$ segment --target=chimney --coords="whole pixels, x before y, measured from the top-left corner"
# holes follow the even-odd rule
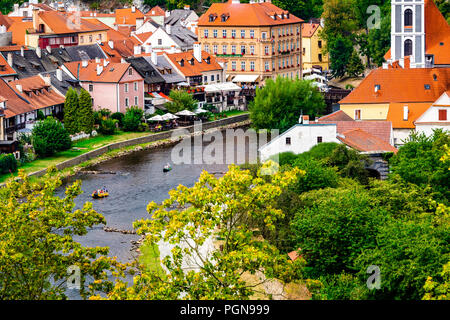
[[[109,39],[108,44],[111,49],[114,49],[114,42],[111,40],[110,41]]]
[[[88,66],[88,61],[87,60],[83,60],[82,63],[82,67],[85,68]]]
[[[18,90],[21,94],[23,92],[22,87],[22,85],[18,84],[16,86],[17,92]]]
[[[105,59],[104,60],[103,65],[104,67],[108,66],[109,62],[109,60]]]
[[[144,18],[137,18],[136,21],[136,30],[137,30],[141,27],[142,27],[144,20]]]
[[[101,63],[101,61],[99,57],[97,57],[96,56],[95,61],[97,64]]]
[[[202,58],[201,45],[199,42],[195,42],[193,46],[193,53],[194,57],[198,62],[202,62]]]
[[[403,109],[403,120],[406,121],[408,120],[408,116],[409,112],[408,106],[404,106]]]
[[[136,45],[135,47],[134,45],[134,55],[140,55],[142,51],[141,50],[141,46]]]
[[[175,53],[176,51],[175,45],[172,45],[169,51],[169,53]]]
[[[12,68],[13,64],[13,56],[11,52],[10,51],[7,55],[7,61],[8,63]]]
[[[6,26],[2,25],[0,25],[0,34],[2,34],[6,33],[7,29]]]
[[[190,10],[190,5],[185,5],[184,8],[184,10]]]
[[[156,67],[157,63],[157,53],[154,51],[152,51],[151,54],[151,60],[152,62]]]
[[[23,58],[24,56],[24,50],[23,45],[20,50],[20,54]]]
[[[309,115],[303,115],[303,124],[309,124]]]
[[[37,8],[33,8],[32,12],[33,28],[36,31],[40,30],[39,29],[39,9]]]
[[[133,5],[131,8],[132,13],[135,13],[136,11],[136,7]]]
[[[171,33],[171,25],[170,24],[166,24],[165,27],[165,29],[166,33],[170,35]]]
[[[47,49],[48,53],[51,53],[51,47],[50,46],[46,46],[46,51]]]
[[[151,53],[152,51],[152,46],[148,44],[144,45],[144,52],[147,53]]]
[[[97,76],[99,76],[103,71],[103,66],[99,65],[97,65],[96,72],[97,72]]]
[[[50,75],[46,75],[41,77],[43,78],[45,84],[51,86],[51,79]]]
[[[36,54],[40,59],[42,56],[42,51],[40,47],[38,46],[36,49]]]
[[[59,79],[57,80],[61,82],[63,81],[62,78],[62,69],[58,68],[56,71],[56,78]]]

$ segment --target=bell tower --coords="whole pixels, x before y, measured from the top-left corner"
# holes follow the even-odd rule
[[[391,0],[391,62],[399,60],[401,65],[403,62],[405,57],[410,56],[410,68],[425,68],[425,0]]]

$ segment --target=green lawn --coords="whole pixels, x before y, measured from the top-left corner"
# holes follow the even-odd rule
[[[152,245],[148,243],[144,242],[141,246],[140,248],[141,252],[141,256],[139,258],[139,262],[144,265],[145,268],[149,271],[155,271],[161,277],[165,277],[165,273],[161,265],[159,248],[156,244]]]
[[[229,110],[231,111],[226,111],[221,114],[225,114],[228,117],[235,116],[243,114],[245,114],[249,113],[248,111],[234,110]],[[212,115],[209,119],[210,121],[215,120],[214,117],[214,115]]]
[[[57,153],[54,156],[36,160],[19,166],[19,169],[24,169],[27,174],[47,168],[50,166],[55,165],[93,150],[100,148],[109,144],[127,140],[152,134],[148,132],[123,132],[122,131],[110,136],[100,134],[92,138],[75,141],[71,149]],[[12,174],[4,174],[0,176],[0,183],[5,182]],[[17,176],[16,172],[13,176]]]

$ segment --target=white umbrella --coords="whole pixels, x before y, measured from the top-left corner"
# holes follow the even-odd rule
[[[174,115],[170,113],[167,113],[162,116],[163,120],[170,120],[179,118],[179,117]]]
[[[201,108],[197,108],[199,109],[195,110],[196,115],[197,114],[209,112],[210,111]]]
[[[162,121],[166,120],[160,115],[157,115],[155,116],[154,116],[148,119],[150,121]]]
[[[181,111],[176,113],[176,115],[183,116],[193,116],[197,115],[195,113],[188,110],[183,110]]]

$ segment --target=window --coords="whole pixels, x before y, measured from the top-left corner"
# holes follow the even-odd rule
[[[91,84],[89,84],[89,92],[93,92],[93,85]]]
[[[264,41],[267,37],[267,32],[262,32],[261,35],[261,37]]]
[[[211,75],[211,80],[212,82],[215,81],[215,76],[213,75]]]
[[[218,35],[217,29],[214,29],[213,32],[213,37],[216,38],[217,38],[217,33]]]
[[[223,38],[226,38],[227,36],[227,31],[225,28],[222,32],[223,34]]]
[[[125,106],[128,107],[129,107],[129,98],[125,98]]]
[[[235,71],[236,69],[236,61],[232,61],[231,67],[232,65],[232,70]]]
[[[207,30],[206,28],[204,31],[204,37],[207,38],[208,38],[209,32],[208,28]]]
[[[241,45],[241,54],[244,55],[245,55],[245,50],[246,52],[245,45]]]
[[[286,145],[291,145],[291,137],[286,137],[286,141],[285,139],[286,142]]]
[[[129,75],[133,75],[133,71],[131,67],[128,71]]]
[[[99,40],[102,41],[102,34],[99,34],[98,37]]]
[[[322,48],[322,42],[320,39],[318,42],[318,47],[321,48]]]
[[[137,106],[138,106],[139,102],[138,104],[138,98],[136,95],[134,98],[134,105]]]
[[[217,45],[213,45],[213,53],[216,54],[217,54],[218,50],[218,46]]]
[[[91,34],[89,37],[89,42],[92,43],[93,42],[93,38]]]
[[[322,140],[323,142],[322,136],[318,136],[317,139],[317,143],[322,143]]]
[[[76,43],[76,39],[74,35],[72,38],[72,43]]]
[[[241,30],[241,38],[245,38],[245,30]]]
[[[253,40],[254,36],[254,30],[250,30],[250,38],[252,38]]]
[[[128,83],[125,83],[124,87],[124,91],[127,93],[129,91],[128,88]]]
[[[207,83],[207,76],[204,76],[204,83]]]
[[[84,43],[84,36],[80,36],[80,43]]]
[[[161,46],[162,44],[162,39],[158,39],[158,45]]]
[[[265,71],[269,71],[269,62],[266,61],[265,64]]]
[[[439,111],[439,121],[446,121],[447,119],[447,111],[446,109],[442,109],[440,110]]]
[[[407,27],[412,27],[413,23],[413,13],[411,9],[406,9],[404,13],[404,26]]]
[[[209,46],[210,45],[205,45],[204,47],[205,51],[209,54],[210,53]]]
[[[236,54],[236,45],[232,45],[231,50],[232,54]]]
[[[236,30],[231,30],[231,35],[233,39],[236,37]]]
[[[244,71],[245,71],[246,64],[245,61],[241,61],[241,70]]]
[[[255,69],[255,63],[256,62],[252,61],[250,63],[250,68],[253,72]]]
[[[425,90],[430,90],[430,88],[431,88],[429,84],[425,84],[424,86]]]
[[[135,82],[134,85],[134,91],[138,91],[138,82]]]
[[[265,52],[265,55],[269,55],[269,46],[265,46],[265,50],[264,48]]]
[[[404,56],[408,56],[412,55],[412,40],[408,39],[406,41],[405,39],[404,46]]]
[[[209,22],[214,22],[214,21],[216,18],[216,16],[212,14],[210,14],[209,17]]]
[[[355,120],[361,120],[361,111],[360,109],[356,109],[355,112]]]
[[[322,61],[322,54],[318,54],[318,58],[321,63]]]
[[[218,73],[216,78],[217,80],[217,82],[220,82],[220,76]]]
[[[250,54],[252,54],[253,55],[255,51],[255,47],[256,46],[252,45],[250,47]]]
[[[227,50],[227,45],[223,45],[222,48],[222,53],[225,54],[226,54]]]

